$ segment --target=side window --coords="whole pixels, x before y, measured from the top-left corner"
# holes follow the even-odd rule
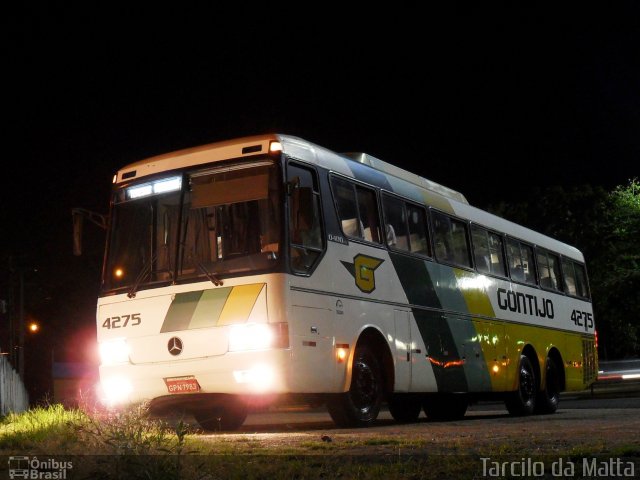
[[[574,263],[575,270],[576,286],[576,291],[578,296],[585,298],[589,298],[589,290],[587,280],[585,267],[582,264]]]
[[[430,255],[430,251],[428,237],[428,230],[425,209],[389,195],[383,194],[382,199],[383,208],[385,219],[384,231],[387,244],[390,248],[425,255]]]
[[[563,290],[562,285],[562,278],[560,266],[560,260],[558,255],[549,253],[549,263],[550,273],[552,280],[555,289],[561,291]]]
[[[510,275],[513,280],[521,282],[524,282],[525,277],[524,272],[524,268],[522,264],[522,259],[520,249],[520,243],[516,240],[509,238],[507,242],[507,249],[509,265]]]
[[[576,282],[575,273],[573,265],[573,262],[563,257],[562,263],[564,284],[564,291],[570,295],[577,296],[576,286]]]
[[[506,275],[503,251],[503,242],[501,236],[476,225],[472,225],[471,229],[473,242],[473,250],[476,267],[479,272],[503,276]]]
[[[379,219],[375,191],[361,186],[356,186],[356,191],[358,203],[359,217],[363,232],[363,239],[370,242],[382,243],[382,240],[380,232]]]
[[[289,228],[291,268],[298,273],[308,273],[313,267],[323,251],[323,237],[321,221],[320,196],[315,172],[311,169],[293,164],[288,164],[288,180],[292,188],[289,197]]]
[[[499,235],[491,232],[489,232],[489,244],[491,267],[491,272],[498,275],[506,276],[506,269],[504,255],[503,237]]]
[[[332,186],[339,217],[341,222],[342,230],[347,237],[363,238],[363,228],[359,223],[355,190],[352,183],[338,177],[332,177]]]
[[[521,250],[523,257],[523,265],[525,276],[525,281],[526,283],[535,285],[537,282],[535,270],[535,265],[533,247],[521,243]]]
[[[538,250],[537,253],[537,257],[538,269],[540,277],[539,281],[541,287],[549,289],[553,289],[551,277],[548,257],[546,252]]]
[[[344,234],[349,237],[377,243],[382,243],[382,239],[375,191],[371,189],[353,183],[347,180],[337,177],[331,177],[332,184],[339,216]]]
[[[586,299],[590,298],[590,294],[587,279],[585,266],[581,264],[570,260],[564,257],[562,260],[563,280],[564,279],[565,292],[571,295],[581,297]]]
[[[469,246],[467,238],[467,225],[462,221],[452,218],[447,215],[434,211],[432,217],[433,219],[435,251],[436,258],[441,261],[467,267],[471,267],[469,251]]]
[[[507,248],[511,277],[513,280],[523,282],[534,285],[536,284],[535,264],[534,259],[533,247],[514,239],[509,238],[507,244]]]
[[[410,204],[406,204],[407,215],[408,219],[410,242],[410,252],[426,255],[430,255],[427,231],[426,213],[424,209]]]
[[[540,286],[547,289],[562,290],[560,279],[561,279],[558,256],[552,253],[542,250],[537,250],[537,258],[539,277]]]
[[[385,220],[385,235],[387,245],[391,248],[405,251],[409,251],[409,240],[407,229],[406,214],[403,201],[394,197],[383,195],[382,198],[383,209]]]

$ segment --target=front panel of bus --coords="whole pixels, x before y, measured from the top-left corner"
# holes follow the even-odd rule
[[[285,211],[282,167],[279,160],[265,156],[223,162],[160,174],[115,187],[113,195],[108,243],[97,315],[98,339],[102,360],[100,368],[102,397],[106,404],[114,404],[185,393],[216,393],[249,394],[286,391],[289,353],[289,332],[283,298],[285,281],[283,254],[284,216]]]

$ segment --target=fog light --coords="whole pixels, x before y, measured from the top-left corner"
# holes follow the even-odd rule
[[[105,406],[112,406],[123,403],[127,401],[133,389],[132,383],[127,378],[121,377],[112,377],[101,381],[98,387],[98,397]]]
[[[248,370],[233,371],[234,378],[237,383],[244,384],[249,384],[250,387],[256,390],[261,391],[267,390],[269,387],[273,385],[275,378],[275,372],[271,367],[264,365],[258,365]]]

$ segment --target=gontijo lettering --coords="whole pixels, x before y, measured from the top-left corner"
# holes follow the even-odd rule
[[[497,298],[500,309],[523,314],[552,319],[554,318],[554,308],[552,300],[543,298],[539,299],[535,295],[516,292],[502,288],[497,289]]]

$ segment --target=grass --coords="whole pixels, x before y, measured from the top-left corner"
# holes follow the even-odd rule
[[[475,449],[460,439],[436,446],[432,440],[393,437],[393,435],[357,436],[334,433],[331,438],[321,438],[319,434],[300,435],[294,440],[288,434],[217,434],[202,436],[181,420],[170,424],[149,416],[144,405],[115,413],[93,412],[64,408],[60,405],[47,405],[19,414],[11,414],[0,420],[0,454],[36,456],[40,458],[70,459],[73,463],[74,478],[147,478],[167,479],[190,478],[237,478],[247,480],[262,478],[285,479],[328,478],[351,479],[430,478],[482,478],[482,457],[520,460],[523,451],[507,440]],[[637,445],[621,446],[607,453],[600,443],[579,446],[562,445],[553,451],[553,459],[601,456],[604,452],[613,457],[639,458],[640,452]],[[551,454],[534,455],[550,463]]]

